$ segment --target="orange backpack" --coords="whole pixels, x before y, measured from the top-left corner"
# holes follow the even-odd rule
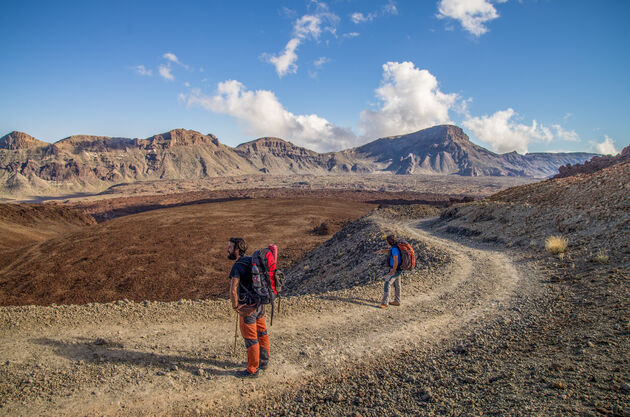
[[[401,261],[399,267],[400,270],[411,270],[415,268],[416,260],[414,251],[411,245],[407,241],[403,240],[399,240],[396,244],[396,246],[399,250],[401,254]]]

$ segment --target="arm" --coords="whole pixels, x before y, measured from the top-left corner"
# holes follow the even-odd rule
[[[256,309],[256,305],[239,304],[238,295],[238,287],[240,282],[240,278],[236,277],[231,277],[230,284],[230,299],[233,309],[240,315],[244,317],[251,315]]]
[[[399,256],[395,255],[393,257],[393,265],[391,270],[389,274],[390,277],[394,275],[396,273],[398,266],[398,257]]]
[[[230,284],[230,291],[229,291],[232,308],[236,310],[238,307],[238,288],[240,281],[240,279],[236,277],[231,277]]]

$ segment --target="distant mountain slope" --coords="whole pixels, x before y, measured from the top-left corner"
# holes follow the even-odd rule
[[[247,160],[243,158],[231,148],[219,143],[216,137],[182,129],[178,129],[145,139],[114,138],[94,136],[71,136],[55,143],[37,147],[31,146],[18,149],[0,149],[0,190],[8,194],[41,195],[60,192],[99,191],[117,183],[147,180],[203,178],[221,175],[233,175],[239,172],[254,173],[258,170]]]
[[[471,142],[461,128],[451,125],[440,125],[409,134],[383,138],[354,149],[353,153],[358,156],[372,159],[378,162],[387,164],[386,170],[402,174],[426,173],[431,174],[456,174],[466,176],[521,176],[543,178],[554,174],[560,165],[567,163],[581,162],[595,155],[586,153],[564,154],[533,154],[521,155],[515,152],[504,154],[496,154]]]
[[[453,174],[465,176],[520,176],[540,178],[554,175],[560,165],[582,163],[594,154],[496,154],[471,142],[466,134],[458,126],[442,125],[405,135],[379,139],[357,148],[322,154],[297,146],[280,138],[266,137],[242,144],[234,148],[221,144],[215,136],[190,130],[178,129],[144,139],[113,138],[100,136],[74,135],[51,144],[40,141],[24,133],[14,132],[0,138],[0,194],[15,195],[58,195],[63,193],[100,191],[112,185],[128,182],[168,179],[190,179],[260,173],[282,175],[293,174],[362,173],[391,172],[399,174]]]

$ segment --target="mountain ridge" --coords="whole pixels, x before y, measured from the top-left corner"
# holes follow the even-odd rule
[[[462,129],[454,125],[439,125],[408,134],[381,138],[361,146],[336,152],[318,153],[277,137],[263,137],[232,147],[222,144],[216,136],[185,129],[175,129],[143,139],[82,135],[73,135],[51,143],[44,142],[22,132],[13,132],[0,138],[0,192],[11,195],[20,194],[44,194],[66,190],[71,191],[101,190],[116,183],[168,179],[191,179],[261,173],[280,175],[295,174],[324,175],[330,173],[356,173],[365,174],[382,172],[417,175],[514,176],[541,178],[556,174],[559,166],[584,162],[596,154],[579,153],[571,154],[497,154],[471,142]]]

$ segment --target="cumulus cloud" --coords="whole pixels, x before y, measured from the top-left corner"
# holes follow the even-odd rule
[[[561,125],[556,124],[552,125],[552,126],[556,133],[556,137],[563,140],[569,141],[573,141],[577,142],[580,141],[579,135],[573,130],[569,131],[565,130],[564,129]]]
[[[205,95],[198,89],[193,89],[190,94],[180,94],[178,99],[185,102],[189,106],[198,106],[213,112],[230,115],[238,120],[242,125],[246,133],[253,136],[278,136],[294,143],[320,152],[341,149],[356,145],[357,139],[356,135],[349,129],[336,126],[327,120],[315,114],[303,115],[296,115],[285,109],[273,92],[266,90],[248,90],[241,82],[234,80],[229,80],[218,84],[217,91],[215,95]]]
[[[551,130],[533,120],[531,125],[519,124],[511,119],[517,114],[511,107],[506,110],[498,111],[490,116],[486,115],[481,117],[468,117],[463,123],[464,126],[472,131],[476,137],[482,140],[490,145],[494,151],[501,153],[516,151],[522,154],[527,153],[530,142],[549,142],[554,138]]]
[[[614,140],[607,135],[605,135],[605,139],[603,142],[595,144],[595,148],[597,153],[605,155],[615,155],[619,153],[614,143]]]
[[[338,16],[328,11],[326,3],[312,2],[308,5],[314,9],[314,13],[304,15],[296,19],[293,28],[293,36],[287,43],[283,52],[279,54],[273,54],[265,53],[260,56],[264,61],[273,64],[279,77],[282,77],[289,73],[296,73],[298,68],[297,63],[298,57],[296,52],[299,45],[306,40],[310,40],[319,41],[322,34],[328,32],[336,37],[336,30],[339,20]]]
[[[351,33],[346,33],[342,35],[345,38],[352,38],[357,37],[361,34],[357,32],[349,32]]]
[[[172,81],[174,78],[171,67],[168,65],[163,64],[159,66],[158,71],[159,75],[163,77],[164,79]]]
[[[376,95],[380,101],[378,110],[366,110],[361,113],[360,128],[367,137],[381,137],[408,133],[439,124],[451,123],[449,116],[449,111],[458,100],[458,96],[454,94],[446,94],[440,91],[436,77],[426,70],[416,68],[412,62],[389,62],[383,65],[383,80],[380,87],[376,89]]]
[[[440,0],[438,4],[438,12],[437,17],[441,19],[450,18],[459,21],[463,28],[472,34],[478,37],[487,32],[486,23],[500,17],[491,0]],[[495,0],[494,3],[503,3],[508,0]]]
[[[152,71],[151,69],[147,69],[144,65],[138,65],[133,67],[134,70],[137,74],[145,76],[152,76]]]

